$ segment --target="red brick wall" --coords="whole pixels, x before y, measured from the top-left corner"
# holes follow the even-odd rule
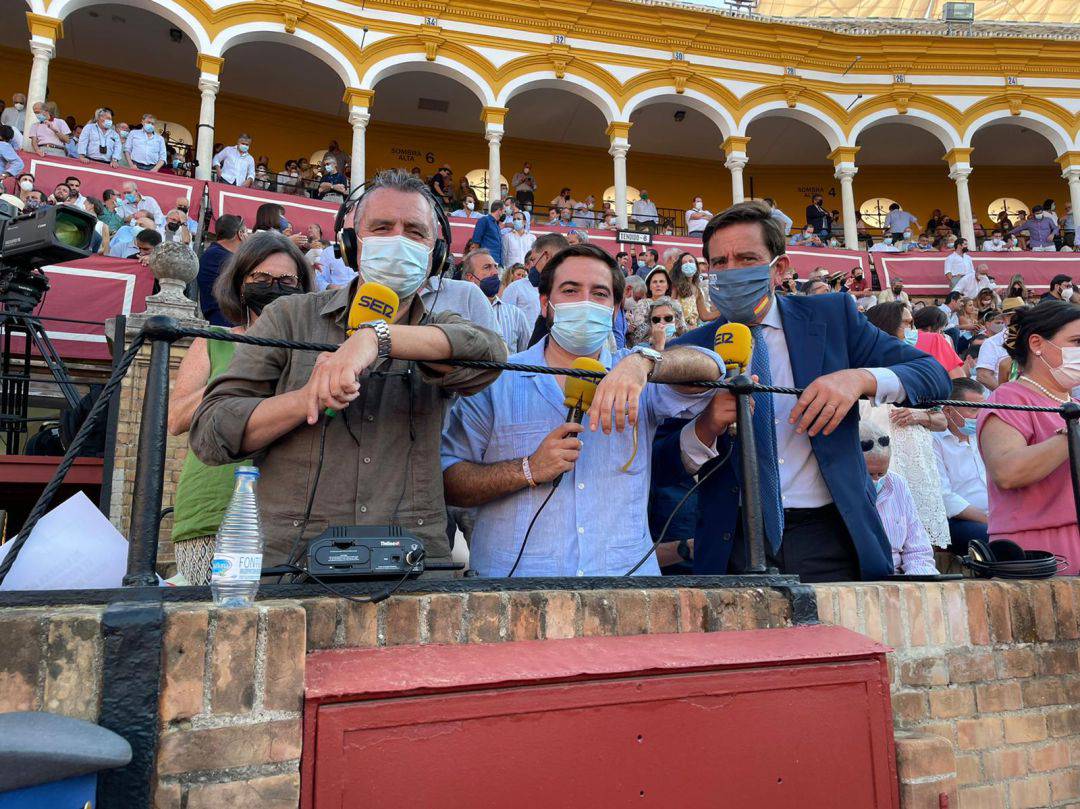
[[[935,785],[948,794],[954,780],[956,798],[949,804],[963,809],[1080,806],[1080,626],[1077,619],[1080,605],[1080,581],[1072,578],[1041,582],[972,581],[937,584],[885,584],[816,587],[821,621],[860,631],[895,648],[890,658],[896,728],[918,734],[910,745],[897,733],[904,807],[937,807]],[[953,754],[920,755],[933,741],[918,742],[928,736],[945,740]]]

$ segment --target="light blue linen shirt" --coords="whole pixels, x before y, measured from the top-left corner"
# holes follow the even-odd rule
[[[330,285],[341,286],[348,285],[357,274],[343,260],[335,255],[333,246],[323,248],[319,260],[322,268],[315,273],[316,290],[323,291]]]
[[[652,545],[647,516],[653,438],[658,425],[668,417],[692,418],[708,404],[712,392],[687,395],[666,384],[648,384],[641,396],[636,455],[632,430],[606,435],[600,430],[580,433],[584,446],[574,469],[568,472],[535,523],[515,576],[613,576],[625,574]],[[459,398],[452,407],[442,436],[441,461],[444,470],[462,461],[485,464],[522,458],[534,452],[545,436],[567,419],[563,393],[553,375],[505,372],[490,386],[475,396]],[[470,567],[483,576],[505,576],[513,565],[531,519],[551,490],[551,484],[540,484],[478,507],[470,550]],[[544,340],[514,356],[508,361],[544,366]],[[635,350],[619,350],[612,354],[605,348],[598,359],[608,368]],[[637,571],[641,575],[659,575],[655,555]],[[720,358],[710,350],[694,348],[710,357],[722,368]],[[628,472],[620,471],[634,454]]]
[[[152,166],[159,162],[165,164],[167,157],[167,151],[164,138],[158,133],[148,134],[142,128],[131,130],[124,146],[126,152],[130,160],[134,163]]]

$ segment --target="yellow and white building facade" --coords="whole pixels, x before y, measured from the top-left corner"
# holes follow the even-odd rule
[[[47,97],[82,123],[102,104],[132,122],[147,110],[193,134],[201,172],[206,173],[215,141],[229,143],[245,131],[275,169],[289,158],[312,154],[335,138],[351,156],[354,182],[386,166],[419,167],[427,174],[448,163],[459,177],[479,168],[492,177],[510,177],[527,161],[539,183],[537,202],[545,202],[566,185],[577,199],[611,193],[619,212],[644,188],[660,206],[685,210],[697,194],[713,212],[748,196],[770,196],[799,224],[810,195],[822,192],[842,214],[847,244],[855,246],[855,212],[873,200],[896,200],[925,221],[934,208],[958,218],[970,239],[973,217],[989,227],[994,204],[1010,198],[1029,206],[1050,198],[1080,213],[1080,4],[1059,0],[1030,6],[977,1],[975,23],[944,23],[936,1],[765,2],[752,14],[689,4],[611,0],[486,1],[386,0],[7,0],[0,15],[0,93],[27,93],[28,105]]]

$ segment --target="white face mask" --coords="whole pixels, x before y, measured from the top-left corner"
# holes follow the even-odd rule
[[[1074,290],[1072,286],[1068,287],[1062,287],[1062,297],[1064,301],[1070,301],[1074,294]]]
[[[695,201],[694,204],[694,209],[698,211],[702,210],[704,204],[700,201]]]
[[[1080,384],[1080,347],[1058,347],[1061,352],[1062,358],[1061,364],[1055,368],[1050,366],[1044,357],[1040,357],[1050,370],[1051,374],[1061,387],[1069,391]]]
[[[465,201],[465,207],[466,209],[471,211],[473,210],[475,206],[474,202],[470,199],[469,199]]]
[[[385,285],[398,294],[400,299],[404,299],[414,294],[427,278],[430,262],[431,249],[422,244],[404,236],[377,237],[369,236],[361,239],[361,251],[359,261],[359,270],[364,280]]]
[[[24,191],[29,191],[33,190],[33,182],[29,180],[22,180],[19,184],[21,189]]]
[[[16,111],[21,112],[25,109],[25,105],[22,103],[17,102],[13,105]]]

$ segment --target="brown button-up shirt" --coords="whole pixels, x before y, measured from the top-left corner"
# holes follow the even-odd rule
[[[362,376],[359,397],[327,424],[321,472],[309,519],[300,541],[310,540],[332,525],[397,525],[422,539],[430,562],[448,561],[449,555],[439,452],[444,406],[451,392],[469,396],[491,384],[500,372],[460,368],[442,375],[421,363],[393,359],[383,361]],[[265,399],[304,387],[319,353],[240,344],[227,372],[211,382],[193,418],[190,435],[191,449],[207,464],[220,465],[249,457],[241,449],[246,424],[255,408]],[[253,456],[261,474],[257,489],[265,544],[264,567],[284,563],[297,542],[320,462],[320,436],[325,416],[315,425],[301,424]],[[344,342],[348,308],[357,282],[343,289],[285,297],[268,306],[248,334],[255,336],[335,344]],[[452,313],[427,314],[418,296],[413,298],[402,324],[436,326],[448,336],[452,359],[505,361],[507,348],[499,336]]]

